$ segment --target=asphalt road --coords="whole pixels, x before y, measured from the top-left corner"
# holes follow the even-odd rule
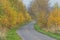
[[[18,29],[17,32],[19,36],[22,36],[20,37],[24,40],[57,40],[55,39],[43,34],[36,31],[35,32],[34,26],[35,22],[34,21],[30,23],[26,25],[25,25],[21,28]]]

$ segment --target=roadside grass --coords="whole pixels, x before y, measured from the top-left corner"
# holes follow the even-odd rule
[[[7,39],[5,40],[22,40],[21,37],[18,36],[16,32],[16,29],[12,29],[8,31],[7,34],[7,38],[6,36]]]
[[[47,32],[42,29],[37,25],[35,23],[34,29],[35,27],[35,30],[43,34],[45,34],[56,39],[56,40],[60,40],[60,34],[55,33]]]
[[[21,28],[23,26],[29,23],[30,22],[25,22],[27,23],[24,23],[17,25],[17,27],[13,29],[8,30],[6,38],[6,40],[22,40],[20,36],[16,33],[16,30]]]

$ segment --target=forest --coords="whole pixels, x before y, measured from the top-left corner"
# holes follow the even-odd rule
[[[28,13],[28,12],[24,10],[26,10],[22,2],[17,0],[0,0],[0,37],[4,37],[2,39],[5,37],[3,36],[7,34],[5,33],[10,29],[16,28],[14,27],[17,25],[19,25],[24,23],[27,22],[31,21],[31,17]]]
[[[31,7],[30,7],[29,11],[31,11],[33,14],[35,14],[33,15],[37,21],[37,23],[36,24],[40,26],[43,29],[47,31],[56,32],[60,30],[60,7],[59,7],[58,3],[55,4],[53,7],[51,7],[49,6],[49,0],[37,0],[32,3]],[[34,15],[35,15],[35,16]]]
[[[27,9],[29,10],[27,10],[25,5],[23,4],[22,0],[18,1],[20,0],[0,0],[0,40],[8,40],[10,39],[6,39],[7,32],[10,30],[17,28],[22,27],[20,25],[25,25],[23,24],[29,23],[34,20],[36,21],[35,25],[38,25],[35,27],[39,27],[40,30],[40,28],[46,32],[56,33],[56,34],[60,35],[60,8],[58,4],[59,3],[54,3],[56,4],[52,7],[49,6],[49,0],[35,0],[32,2],[31,3],[29,8]],[[19,25],[19,27],[17,26]],[[14,40],[13,38],[12,40]],[[59,37],[60,39],[60,36]],[[16,39],[15,38],[15,40],[16,40]],[[20,39],[19,38],[19,40],[20,40]]]

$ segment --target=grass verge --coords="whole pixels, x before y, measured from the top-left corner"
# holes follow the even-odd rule
[[[8,31],[7,34],[7,38],[6,36],[7,39],[5,40],[23,40],[17,35],[16,30],[17,29],[12,29]]]
[[[60,40],[60,34],[53,33],[49,32],[47,32],[43,30],[37,25],[34,26],[34,27],[36,31],[40,32],[41,33],[45,34],[58,40]]]
[[[17,29],[18,29],[25,25],[29,23],[30,22],[25,22],[27,23],[23,23],[16,26],[19,26],[13,29],[10,29],[7,33],[7,38],[6,36],[7,39],[5,40],[22,40],[20,36],[17,35],[16,30]]]

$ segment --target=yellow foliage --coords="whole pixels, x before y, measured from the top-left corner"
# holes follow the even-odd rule
[[[56,7],[51,11],[49,16],[48,19],[48,24],[47,22],[49,28],[50,25],[50,27],[54,25],[57,27],[60,25],[60,8],[59,10],[58,6],[54,6]]]
[[[2,25],[8,28],[14,27],[16,25],[21,24],[25,22],[26,22],[31,19],[30,15],[27,13],[26,12],[25,7],[24,7],[22,2],[20,0],[20,2],[17,0],[0,0],[0,3],[3,8],[2,7],[3,17],[1,14],[0,17],[1,15],[0,20],[0,25]],[[10,2],[11,2],[11,3],[10,4]],[[12,4],[13,4],[13,5],[12,6]],[[25,15],[24,16],[24,14],[25,14]]]

